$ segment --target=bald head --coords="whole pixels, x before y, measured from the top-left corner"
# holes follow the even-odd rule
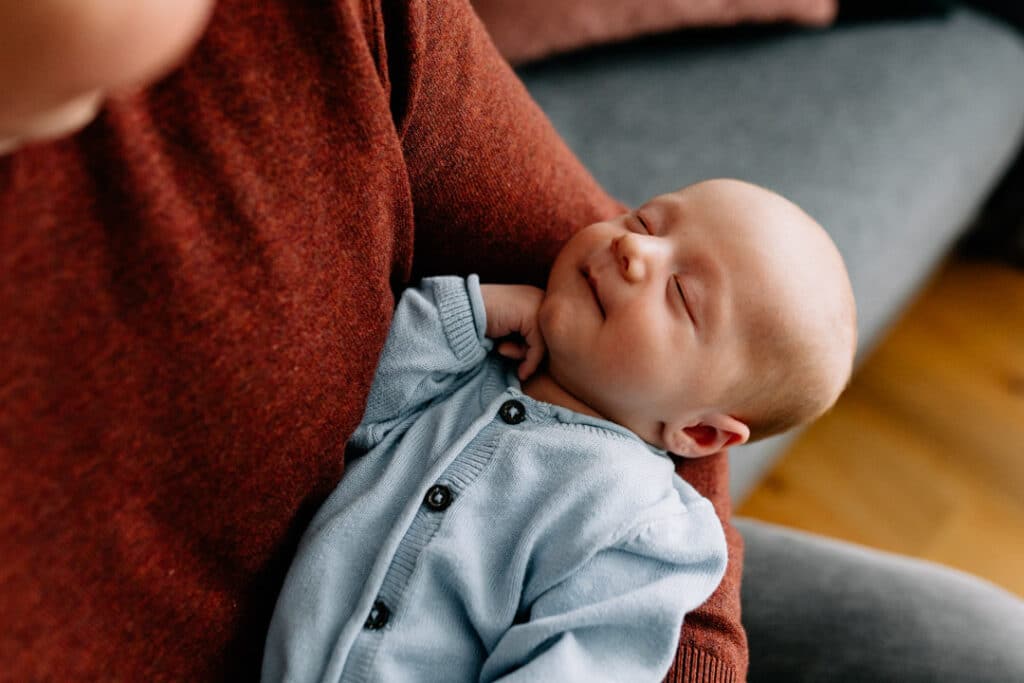
[[[794,204],[763,188],[736,180],[712,180],[652,198],[631,212],[581,228],[562,248],[552,269],[538,319],[548,350],[547,369],[556,384],[593,413],[628,427],[649,442],[688,457],[698,457],[811,420],[833,403],[848,379],[855,340],[853,301],[843,261],[823,229]]]
[[[843,259],[826,231],[797,205],[767,189],[738,180],[716,179],[690,186],[680,191],[684,206],[714,218],[713,225],[721,249],[728,250],[733,271],[732,293],[749,362],[746,376],[737,377],[732,388],[740,417],[751,427],[751,440],[777,433],[820,416],[833,404],[849,380],[856,343],[856,314],[853,294]]]

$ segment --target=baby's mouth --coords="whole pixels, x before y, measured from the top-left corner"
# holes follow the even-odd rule
[[[595,280],[591,277],[588,266],[584,266],[580,271],[585,280],[603,319],[606,319],[606,313],[601,302],[597,289]]]

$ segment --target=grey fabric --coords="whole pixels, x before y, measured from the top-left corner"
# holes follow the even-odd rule
[[[913,560],[753,521],[736,520],[745,541],[745,568],[742,587],[742,614],[750,645],[750,681],[857,683],[1007,682],[1024,680],[1024,601],[980,579],[930,563]]]
[[[1015,153],[1024,123],[1024,43],[1010,28],[970,11],[958,11],[948,18],[849,26],[823,32],[770,33],[691,45],[693,34],[590,53],[521,70],[523,81],[576,153],[609,190],[630,204],[707,177],[734,176],[769,186],[799,203],[827,227],[847,260],[859,308],[862,356],[929,274],[964,227]],[[737,503],[750,490],[786,441],[786,437],[735,449],[732,454],[732,494]]]

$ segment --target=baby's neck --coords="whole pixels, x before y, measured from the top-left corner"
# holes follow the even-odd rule
[[[523,393],[533,399],[570,409],[576,412],[604,419],[602,415],[567,391],[548,373],[546,367],[542,367],[521,384]]]

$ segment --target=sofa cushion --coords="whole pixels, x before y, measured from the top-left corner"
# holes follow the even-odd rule
[[[691,26],[721,26],[752,22],[790,22],[808,25],[826,25],[835,19],[837,0],[473,0],[473,4],[502,54],[515,65],[568,50]]]

